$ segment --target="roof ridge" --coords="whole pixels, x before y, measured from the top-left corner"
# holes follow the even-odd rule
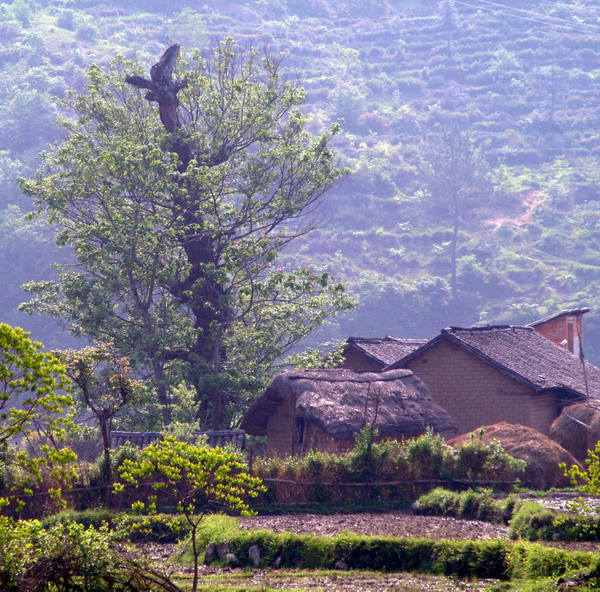
[[[517,330],[534,331],[533,327],[521,325],[485,325],[487,326],[464,327],[460,327],[452,326],[442,329],[442,333],[454,333],[460,331],[479,331],[502,330]]]
[[[565,309],[553,314],[548,315],[530,323],[527,326],[533,327],[559,317],[567,315],[579,316],[588,313],[591,309],[587,307],[578,307],[580,308]]]

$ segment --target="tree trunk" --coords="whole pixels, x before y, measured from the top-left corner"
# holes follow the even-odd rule
[[[454,301],[457,296],[457,249],[459,226],[459,214],[458,199],[455,195],[454,202],[454,208],[453,233],[451,247],[451,296]]]
[[[171,407],[171,403],[169,399],[167,384],[162,365],[163,364],[153,359],[152,367],[156,382],[156,386],[158,399],[161,406],[161,413],[163,421],[163,426],[169,426],[172,420]]]
[[[230,310],[222,303],[226,294],[222,285],[206,276],[205,266],[217,265],[219,257],[216,251],[218,237],[197,232],[203,225],[203,218],[196,210],[198,200],[182,199],[179,205],[182,218],[185,224],[195,230],[180,237],[181,244],[186,254],[190,269],[185,278],[170,286],[170,293],[181,302],[190,306],[194,319],[194,326],[197,331],[197,338],[191,354],[198,357],[200,363],[204,363],[206,368],[200,369],[200,373],[218,373],[219,369],[212,364],[215,347],[219,348],[219,359],[225,358],[226,353],[219,340],[220,330],[215,331],[215,327],[223,327],[230,315]],[[177,93],[186,86],[185,82],[173,81],[172,77],[174,65],[179,54],[179,44],[173,44],[164,53],[158,62],[151,67],[151,80],[138,76],[128,76],[126,81],[136,87],[149,90],[144,97],[149,101],[158,103],[161,121],[167,132],[174,134],[182,127],[177,112],[179,104]],[[153,369],[157,382],[158,397],[163,407],[163,422],[167,425],[172,421],[162,368],[155,364]],[[180,163],[178,168],[180,172],[186,172],[193,155],[184,137],[174,137],[170,150],[178,155]],[[221,428],[223,398],[221,390],[208,393],[213,403],[212,424],[213,429]],[[215,166],[227,160],[229,154],[219,153],[207,159],[206,166]],[[201,288],[196,286],[201,279]]]

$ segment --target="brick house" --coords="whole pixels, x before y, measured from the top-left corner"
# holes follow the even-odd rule
[[[312,450],[339,452],[351,449],[355,443],[355,436],[365,425],[375,425],[380,437],[401,439],[422,434],[429,427],[439,432],[455,430],[455,424],[449,414],[433,401],[426,387],[412,372],[403,369],[384,372],[355,372],[343,369],[284,372],[278,375],[245,415],[240,427],[250,435],[267,436],[267,455],[282,457],[307,453]]]
[[[543,318],[527,325],[533,328],[539,333],[554,343],[563,347],[575,355],[579,357],[583,350],[583,315],[591,310],[588,308],[573,308],[575,309],[564,310],[552,315]]]
[[[495,326],[468,328],[448,328],[419,348],[386,368],[404,368],[412,370],[427,386],[435,402],[448,411],[458,424],[458,435],[483,426],[503,421],[525,425],[547,434],[553,421],[565,407],[586,399],[587,394],[593,398],[600,398],[600,369],[574,355],[583,343],[583,330],[580,317],[589,309],[574,309],[556,314],[526,326]]]
[[[339,367],[356,371],[377,372],[427,343],[428,339],[405,339],[387,336],[383,338],[367,338],[349,337],[342,350],[344,361]]]

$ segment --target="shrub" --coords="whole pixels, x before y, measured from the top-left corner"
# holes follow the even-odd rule
[[[115,512],[107,509],[98,509],[79,512],[68,510],[49,516],[42,521],[42,525],[45,529],[50,530],[61,524],[77,523],[86,528],[93,528],[97,530],[107,527],[112,531],[120,531],[124,537],[133,542],[149,542],[172,543],[182,540],[189,534],[189,528],[180,515],[159,514],[149,515],[135,515]]]
[[[73,31],[75,30],[76,18],[75,11],[71,9],[62,9],[57,16],[57,25],[62,28]]]
[[[208,512],[217,504],[246,515],[252,514],[247,501],[265,490],[260,480],[249,475],[238,453],[219,448],[211,448],[179,441],[169,436],[163,440],[154,442],[141,451],[139,460],[125,460],[119,468],[121,479],[126,482],[137,487],[151,479],[154,490],[170,497],[176,502],[178,510],[190,530],[194,567],[192,590],[196,592],[199,578],[198,568],[200,549],[198,545],[198,533],[204,514]],[[151,513],[155,513],[157,497],[141,495],[146,500],[137,502],[134,506],[140,509],[147,509]],[[123,483],[115,484],[116,491],[123,490]]]
[[[513,539],[519,538],[532,541],[539,540],[552,540],[553,532],[553,522],[556,515],[550,510],[543,507],[539,504],[529,501],[524,501],[514,515],[511,521],[509,535]]]
[[[416,505],[417,513],[428,515],[445,515],[465,519],[475,519],[498,523],[507,523],[521,502],[512,496],[498,501],[492,497],[490,490],[459,492],[452,492],[442,488],[438,488],[418,498]]]
[[[173,589],[167,577],[154,571],[138,557],[134,558],[122,550],[117,535],[105,527],[98,529],[88,528],[76,523],[57,523],[46,530],[39,521],[27,521],[17,522],[6,519],[0,519],[0,578],[0,589],[4,592],[15,592],[23,590],[85,590],[97,592],[108,592],[112,590],[135,590],[141,592],[160,589]]]
[[[314,451],[304,457],[288,457],[284,459],[258,459],[253,466],[256,474],[267,481],[270,490],[262,499],[268,503],[305,502],[346,502],[372,500],[388,501],[411,497],[428,490],[431,482],[447,478],[449,487],[456,481],[474,483],[479,480],[497,481],[504,478],[510,485],[524,466],[523,461],[517,461],[505,453],[498,442],[483,444],[480,439],[472,440],[462,447],[454,448],[448,445],[441,436],[430,431],[416,438],[403,441],[389,440],[380,441],[366,429],[357,436],[357,443],[354,449],[346,453],[336,454]],[[368,487],[346,487],[345,482],[376,484]],[[395,485],[384,485],[391,481]]]

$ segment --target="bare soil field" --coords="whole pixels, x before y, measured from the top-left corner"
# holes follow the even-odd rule
[[[341,572],[289,570],[225,568],[210,566],[201,566],[201,590],[216,586],[220,589],[277,590],[324,592],[487,592],[501,584],[496,580],[461,581],[453,578],[415,574],[367,572]],[[326,515],[303,513],[269,516],[244,517],[239,519],[241,528],[251,530],[265,529],[277,532],[289,532],[330,536],[345,532],[369,535],[445,539],[479,540],[508,538],[508,527],[481,521],[460,520],[448,517],[418,516],[407,510],[395,510],[382,513],[372,512]],[[146,553],[160,562],[171,563],[169,557],[176,549],[176,545],[147,545]],[[600,552],[600,543],[575,542],[571,543],[541,543],[570,549]],[[179,563],[174,569],[175,573],[190,574],[191,568],[183,568]]]
[[[257,516],[240,519],[240,526],[244,529],[263,529],[279,532],[287,531],[299,534],[311,534],[327,536],[333,536],[345,531],[366,535],[420,538],[424,537],[438,539],[499,539],[508,537],[508,527],[487,522],[460,520],[448,517],[417,516],[403,509],[381,513],[333,514],[329,515],[309,514],[299,514],[272,516]]]
[[[258,530],[263,529],[279,532],[289,531],[298,534],[311,534],[327,536],[333,536],[345,531],[366,535],[442,539],[479,540],[508,538],[508,526],[473,520],[464,520],[448,517],[414,515],[409,510],[396,510],[382,513],[333,514],[329,515],[309,514],[296,514],[272,516],[257,516],[239,519],[241,528]],[[541,544],[574,550],[600,552],[600,542],[539,542]]]

